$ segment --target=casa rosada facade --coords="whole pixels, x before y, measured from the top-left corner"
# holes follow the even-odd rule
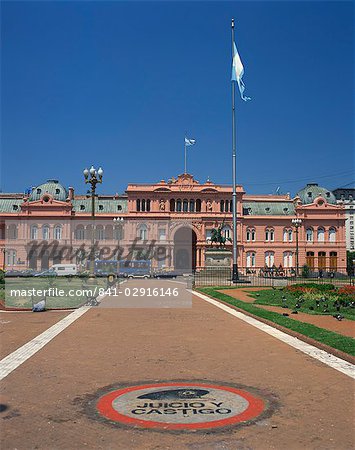
[[[114,249],[118,241],[122,247],[128,247],[134,241],[136,249],[153,239],[171,258],[152,263],[166,269],[174,269],[188,265],[197,270],[208,265],[232,264],[230,256],[223,261],[210,257],[218,247],[210,242],[212,230],[222,226],[222,234],[227,238],[224,250],[226,256],[231,255],[232,245],[232,187],[215,184],[209,180],[201,184],[187,173],[167,181],[163,180],[155,184],[129,184],[124,195],[98,195],[95,199],[95,218],[94,239],[91,233],[91,195],[75,195],[73,188],[65,188],[56,180],[50,180],[30,190],[25,194],[5,193],[0,194],[0,223],[1,267],[7,270],[23,270],[27,268],[43,270],[55,263],[75,262],[73,256],[60,251],[61,246],[69,245],[77,249],[85,243],[94,241],[99,245]],[[313,183],[302,188],[293,199],[288,195],[247,195],[241,186],[237,186],[237,238],[238,266],[240,270],[274,267],[288,269],[295,268],[297,247],[299,268],[305,265],[314,270],[346,271],[345,213],[343,205],[337,204],[333,193]],[[29,242],[40,241],[59,243],[55,254],[29,255]],[[300,219],[296,230],[293,219]]]

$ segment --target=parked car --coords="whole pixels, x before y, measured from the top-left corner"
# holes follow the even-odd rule
[[[51,269],[49,269],[35,274],[34,276],[37,277],[55,277],[57,276],[57,272]]]

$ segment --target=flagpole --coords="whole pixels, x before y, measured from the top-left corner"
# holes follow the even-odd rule
[[[184,174],[188,173],[187,172],[187,159],[186,142],[186,135],[185,133],[184,146]]]
[[[236,283],[239,279],[238,271],[237,256],[237,207],[236,184],[236,128],[235,105],[235,81],[232,80],[231,85],[232,83],[232,153],[233,187],[232,201],[233,211],[233,261],[232,278],[232,282]],[[232,19],[231,26],[232,50],[232,60],[233,60],[234,30],[234,19]]]

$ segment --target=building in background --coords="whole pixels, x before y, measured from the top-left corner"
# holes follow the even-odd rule
[[[355,188],[337,188],[333,192],[337,201],[337,204],[344,205],[345,211],[346,223],[345,227],[346,233],[346,247],[348,251],[355,251],[355,245],[354,222]]]
[[[192,175],[182,174],[175,178],[153,184],[129,184],[124,195],[98,195],[96,201],[95,240],[101,248],[114,249],[119,244],[128,251],[134,241],[134,258],[151,240],[170,258],[153,263],[160,269],[198,269],[206,266],[231,265],[232,233],[232,186],[214,184],[209,180],[203,183],[198,182]],[[296,237],[292,219],[301,219],[298,235],[299,268],[306,264],[313,271],[346,271],[345,221],[347,213],[344,204],[338,203],[333,193],[315,183],[310,183],[292,198],[288,195],[248,195],[241,186],[237,186],[237,230],[238,264],[240,270],[252,272],[264,268],[281,267],[285,272],[294,270],[296,263]],[[23,270],[27,268],[43,270],[58,262],[79,262],[77,250],[75,257],[62,249],[70,247],[78,250],[91,242],[91,198],[87,195],[76,195],[73,189],[64,187],[56,180],[49,180],[24,194],[0,194],[0,244],[1,248],[0,265],[6,269]],[[216,256],[216,246],[211,243],[212,231],[219,227],[226,240],[223,259],[221,252]],[[29,254],[28,243],[41,240],[54,246],[56,251]],[[96,260],[105,257],[97,249]],[[115,258],[115,252],[108,257]]]

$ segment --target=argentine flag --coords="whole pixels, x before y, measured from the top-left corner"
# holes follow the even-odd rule
[[[185,145],[190,146],[195,144],[196,142],[196,140],[194,139],[189,139],[185,137]]]
[[[251,99],[252,98],[244,96],[245,85],[242,79],[242,78],[244,74],[244,68],[242,63],[236,46],[234,42],[233,43],[233,52],[232,71],[232,75],[231,80],[237,82],[242,100],[247,101]]]

